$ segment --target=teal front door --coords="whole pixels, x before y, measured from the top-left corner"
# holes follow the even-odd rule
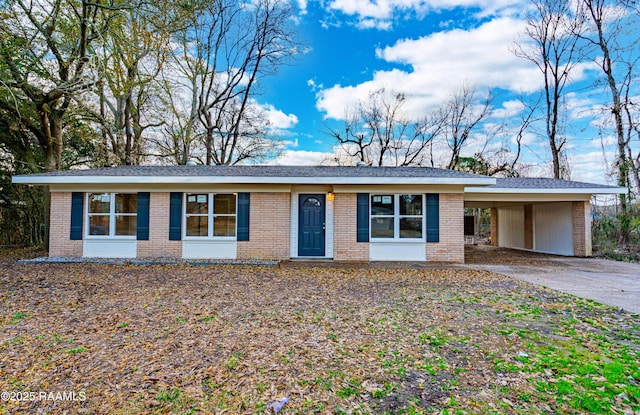
[[[300,194],[299,199],[298,248],[298,256],[325,256],[325,194]]]

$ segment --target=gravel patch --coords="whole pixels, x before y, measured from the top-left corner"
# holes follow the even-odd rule
[[[270,260],[254,259],[250,260],[226,259],[186,259],[164,258],[137,258],[133,259],[125,258],[94,258],[72,257],[56,256],[58,257],[40,257],[29,259],[16,260],[16,264],[100,264],[123,265],[181,265],[204,266],[223,265],[254,266],[276,266],[280,264],[280,260]]]

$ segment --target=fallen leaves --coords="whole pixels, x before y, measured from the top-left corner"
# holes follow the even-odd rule
[[[0,263],[0,390],[65,391],[85,392],[86,401],[0,402],[0,412],[97,413],[272,413],[271,404],[284,397],[291,399],[278,412],[283,414],[312,413],[435,413],[460,409],[470,413],[503,412],[538,413],[567,411],[589,412],[589,408],[576,409],[577,394],[613,394],[606,404],[610,411],[638,410],[640,374],[629,369],[638,359],[639,330],[637,317],[492,273],[472,270],[335,266],[322,268],[305,266],[287,267],[155,265],[16,265],[11,258]],[[594,361],[593,376],[589,378],[569,371],[563,356],[572,353],[575,358]],[[577,384],[591,380],[596,388]],[[620,367],[606,366],[611,361],[621,362]]]

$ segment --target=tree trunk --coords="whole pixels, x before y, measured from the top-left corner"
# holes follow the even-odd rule
[[[614,64],[609,47],[611,42],[606,36],[604,27],[605,21],[605,3],[599,0],[586,0],[585,5],[597,31],[597,38],[594,42],[602,53],[602,60],[600,65],[606,78],[609,89],[612,95],[612,100],[613,104],[611,110],[614,119],[618,153],[616,163],[618,171],[618,185],[621,187],[629,188],[629,161],[626,156],[626,143],[624,126],[622,116],[622,110],[621,97],[614,71]],[[621,212],[618,216],[620,225],[618,238],[621,245],[627,244],[629,236],[629,210],[627,198],[627,194],[621,194],[619,199]]]
[[[550,137],[549,138],[550,146],[552,154],[553,166],[553,170],[554,178],[557,179],[561,179],[560,156],[560,152],[557,147],[554,139]]]
[[[212,165],[213,163],[213,133],[211,128],[207,128],[206,131],[206,165]]]
[[[62,151],[63,147],[62,126],[62,118],[63,112],[53,109],[46,103],[40,103],[38,108],[42,130],[44,134],[45,170],[48,172],[62,169]],[[44,232],[43,239],[45,251],[49,249],[50,202],[50,195],[49,186],[43,186],[43,210]]]

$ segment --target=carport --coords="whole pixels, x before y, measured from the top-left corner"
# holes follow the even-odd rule
[[[489,208],[491,213],[491,244],[496,246],[569,256],[592,256],[591,229],[591,199],[594,194],[620,194],[626,192],[625,188],[555,179],[539,178],[498,178],[495,185],[483,187],[465,187],[464,204],[466,208]]]

